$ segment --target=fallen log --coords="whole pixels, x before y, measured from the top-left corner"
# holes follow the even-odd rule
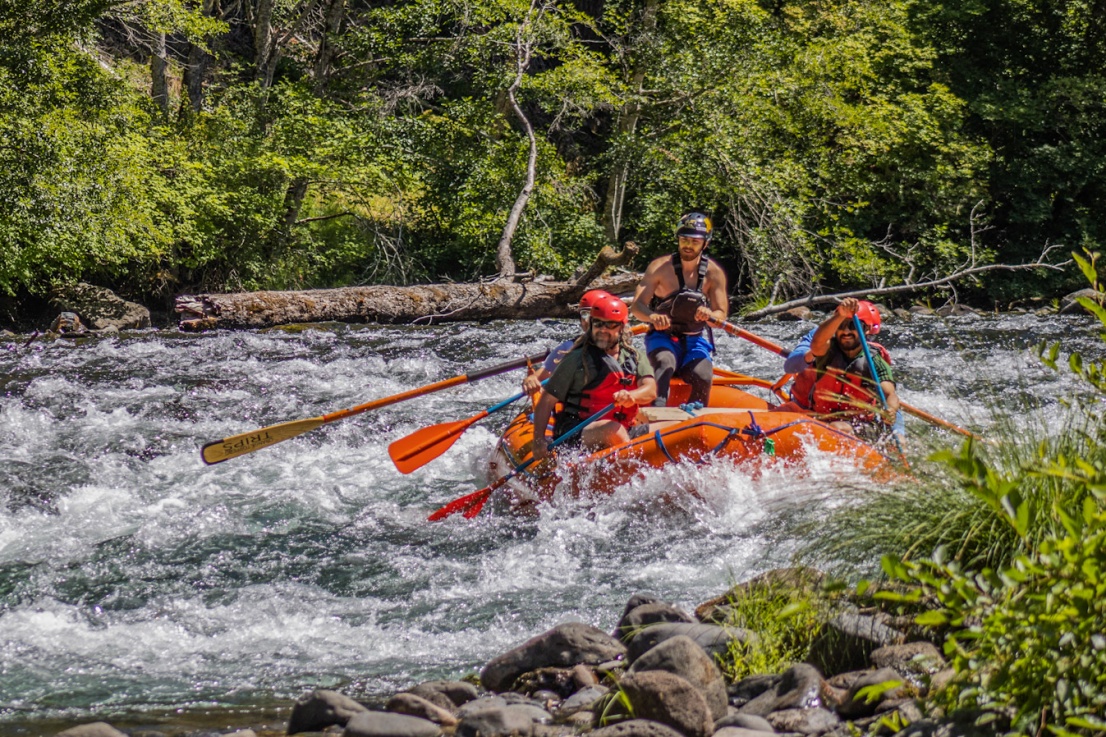
[[[187,331],[201,331],[221,328],[234,329],[262,328],[285,324],[313,322],[358,322],[431,324],[445,322],[569,317],[575,314],[572,306],[588,288],[602,288],[617,294],[631,293],[640,279],[640,274],[629,272],[600,277],[608,268],[627,263],[637,251],[636,245],[628,242],[621,252],[607,246],[601,251],[595,263],[579,278],[570,282],[502,279],[481,283],[440,284],[407,286],[373,286],[301,291],[270,291],[216,294],[181,295],[174,300],[180,328]]]

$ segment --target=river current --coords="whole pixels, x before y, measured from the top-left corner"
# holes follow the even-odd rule
[[[790,472],[749,473],[725,464],[674,467],[637,480],[608,497],[548,506],[536,520],[492,516],[428,523],[427,514],[452,499],[486,485],[486,461],[513,408],[470,428],[445,455],[406,477],[395,470],[386,452],[389,442],[430,424],[469,417],[517,392],[522,372],[508,373],[372,411],[216,466],[201,463],[202,443],[288,420],[313,417],[538,352],[573,334],[575,323],[542,321],[420,327],[323,325],[300,329],[189,335],[166,331],[0,345],[0,734],[36,734],[42,720],[78,721],[198,709],[258,709],[282,704],[320,686],[371,699],[431,678],[454,678],[477,671],[489,658],[562,621],[578,620],[611,630],[631,593],[648,590],[687,609],[764,570],[788,564],[802,543],[800,529],[853,499],[864,482],[837,459],[814,457],[800,482]],[[1039,341],[1063,340],[1064,349],[1100,359],[1104,349],[1089,318],[1009,316],[889,321],[879,339],[891,350],[904,401],[980,433],[1001,417],[1041,431],[1060,412],[1058,399],[1078,385],[1069,375],[1048,370],[1028,350]],[[765,350],[719,332],[716,363],[723,368],[776,379],[783,362]],[[936,445],[958,446],[960,438],[908,417],[907,453],[924,456]],[[814,324],[771,322],[748,327],[790,346]],[[663,507],[649,501],[664,492],[673,499]]]

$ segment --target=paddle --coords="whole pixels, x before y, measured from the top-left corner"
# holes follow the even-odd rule
[[[419,430],[395,441],[389,445],[389,454],[396,467],[401,473],[408,474],[437,458],[450,448],[469,427],[493,413],[499,411],[527,395],[521,392],[469,418],[457,421],[436,424]]]
[[[458,512],[463,512],[463,516],[467,519],[475,517],[481,510],[493,491],[500,487],[535,463],[537,459],[531,458],[515,467],[512,471],[486,487],[477,491],[454,500],[439,509],[428,516],[428,521],[439,521]],[[549,446],[550,450],[565,442],[581,432],[588,425],[601,418],[614,409],[616,405],[612,404],[592,415],[552,442]]]
[[[267,447],[313,430],[322,425],[412,398],[497,375],[541,361],[548,355],[548,351],[504,363],[471,373],[465,374],[355,406],[316,417],[277,424],[205,444],[202,449],[202,457],[205,463],[211,465]]]
[[[790,353],[787,349],[769,340],[744,330],[728,322],[723,322],[719,326],[730,334],[744,339],[786,358]],[[900,406],[905,412],[938,426],[944,427],[959,434],[981,441],[982,437],[968,430],[916,408],[900,400]]]

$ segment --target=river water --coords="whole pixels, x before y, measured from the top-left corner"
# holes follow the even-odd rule
[[[578,619],[610,630],[631,593],[648,590],[689,609],[753,574],[788,563],[802,542],[798,529],[848,501],[864,481],[835,458],[812,458],[801,483],[783,471],[754,475],[726,465],[678,466],[636,481],[606,498],[548,507],[537,520],[489,516],[427,523],[428,512],[485,484],[485,463],[511,409],[472,427],[444,456],[407,477],[395,471],[386,453],[389,442],[426,425],[470,416],[518,391],[521,371],[492,377],[333,423],[293,440],[208,468],[198,450],[207,441],[288,420],[312,417],[537,352],[574,333],[568,321],[386,327],[326,325],[305,329],[187,335],[169,331],[7,344],[0,352],[0,734],[37,734],[45,720],[133,719],[170,710],[281,708],[311,688],[325,687],[372,699],[429,678],[455,678],[478,670],[489,658],[560,622]],[[1045,428],[1074,380],[1043,367],[1027,349],[1038,341],[1063,339],[1065,348],[1101,358],[1103,345],[1088,318],[1009,316],[889,322],[880,338],[892,353],[904,400],[948,420],[984,433],[998,416]],[[778,356],[719,333],[718,366],[775,379],[781,368]],[[910,418],[907,453],[917,456],[959,439]],[[813,324],[767,323],[750,327],[783,345],[795,342]],[[663,507],[649,501],[662,492],[673,498]]]

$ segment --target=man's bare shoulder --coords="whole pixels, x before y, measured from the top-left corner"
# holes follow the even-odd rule
[[[654,273],[666,267],[671,267],[672,258],[671,255],[663,255],[652,260],[647,267],[646,272],[647,274]]]

